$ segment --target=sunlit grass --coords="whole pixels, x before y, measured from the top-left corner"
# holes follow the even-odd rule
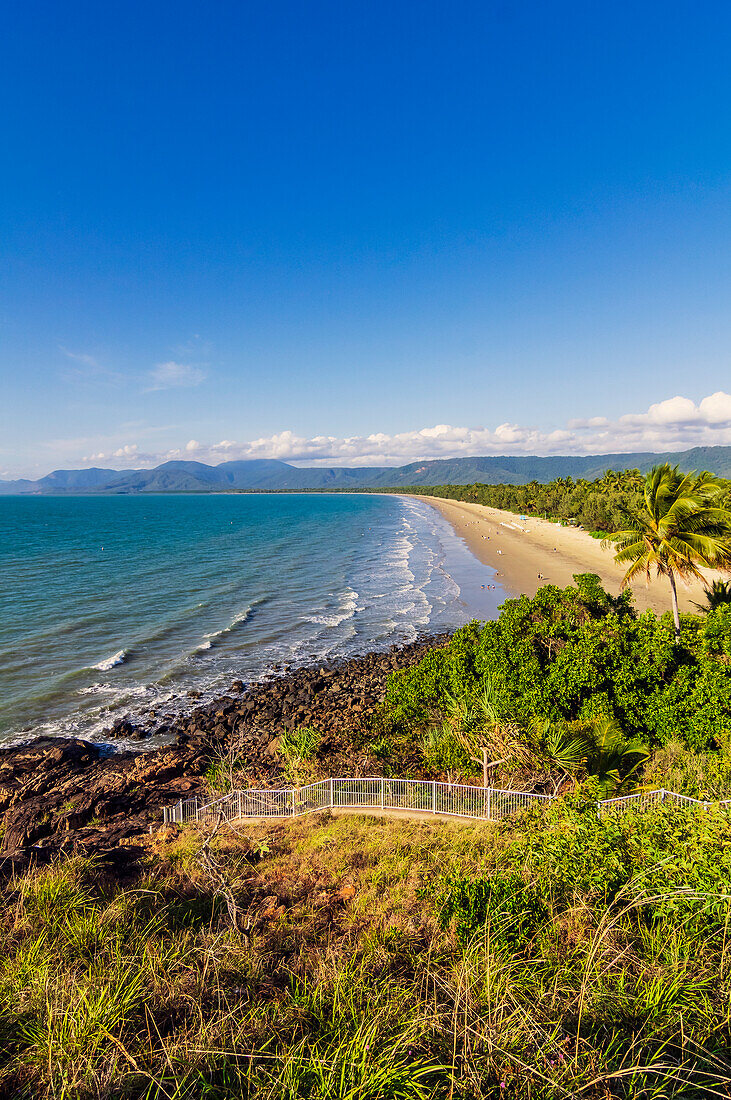
[[[609,897],[600,889],[552,894],[516,948],[499,911],[461,938],[438,918],[447,872],[478,879],[515,867],[539,888],[551,866],[527,859],[526,823],[427,822],[329,814],[218,832],[201,858],[205,835],[196,828],[151,838],[148,871],[129,889],[101,885],[90,862],[73,859],[6,884],[0,969],[0,1095],[38,1097],[229,1097],[364,1100],[506,1097],[547,1100],[562,1097],[691,1097],[729,1094],[729,906],[720,888],[686,890],[681,881],[694,873],[672,838],[683,827],[661,812],[643,826],[627,820],[627,840],[642,868]],[[557,816],[548,828],[558,845],[579,838],[561,858],[579,860],[576,882],[584,874],[577,820]],[[723,859],[710,855],[711,832],[699,840],[694,859],[723,877]]]

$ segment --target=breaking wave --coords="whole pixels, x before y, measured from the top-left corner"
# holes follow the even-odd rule
[[[115,667],[124,663],[127,658],[128,654],[127,650],[121,649],[111,656],[92,666],[93,670],[104,671],[108,671]]]

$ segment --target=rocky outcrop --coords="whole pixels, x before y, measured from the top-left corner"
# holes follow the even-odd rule
[[[283,729],[308,723],[323,733],[320,755],[331,771],[374,772],[379,763],[369,754],[366,732],[384,697],[389,673],[417,662],[429,648],[445,644],[448,636],[437,636],[382,653],[372,653],[336,664],[325,664],[290,672],[245,690],[241,680],[231,684],[231,693],[175,719],[156,716],[142,724],[121,718],[108,732],[109,741],[117,737],[143,741],[151,735],[165,733],[172,739],[168,746],[146,752],[125,751],[109,754],[97,745],[80,740],[41,738],[25,745],[0,751],[0,815],[4,815],[0,869],[26,864],[30,859],[43,860],[62,849],[98,853],[113,864],[129,864],[116,850],[161,821],[161,807],[206,790],[205,774],[212,760],[234,747],[239,767],[249,782],[274,786],[283,766],[276,747]]]

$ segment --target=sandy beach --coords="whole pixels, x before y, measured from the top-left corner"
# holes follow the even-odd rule
[[[496,570],[500,584],[512,595],[526,594],[532,597],[541,585],[552,584],[564,587],[573,584],[574,573],[591,572],[599,575],[606,590],[618,594],[624,570],[614,563],[611,550],[602,550],[601,542],[582,530],[531,517],[524,521],[517,514],[483,506],[424,495],[417,498],[436,508],[451,524],[478,560]],[[659,614],[671,609],[670,587],[666,578],[657,578],[649,587],[641,580],[632,587],[635,605],[639,611],[650,609]],[[678,584],[679,610],[696,612],[694,603],[703,602],[703,585],[696,581],[690,585]],[[710,579],[721,574],[708,574]]]

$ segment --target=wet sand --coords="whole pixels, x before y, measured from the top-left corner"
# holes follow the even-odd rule
[[[598,575],[607,591],[617,595],[624,569],[614,563],[611,550],[602,550],[601,542],[582,530],[531,517],[523,522],[517,514],[479,505],[423,495],[417,498],[435,507],[450,523],[479,561],[497,571],[499,584],[511,595],[527,594],[532,597],[541,585],[552,584],[562,587],[574,584],[574,573],[592,572]],[[635,606],[641,611],[650,609],[660,614],[671,609],[670,587],[666,578],[657,578],[648,588],[642,579],[632,585]],[[690,585],[678,584],[679,610],[695,612],[694,602],[703,602],[703,585],[696,580]],[[709,580],[721,574],[708,573]]]

